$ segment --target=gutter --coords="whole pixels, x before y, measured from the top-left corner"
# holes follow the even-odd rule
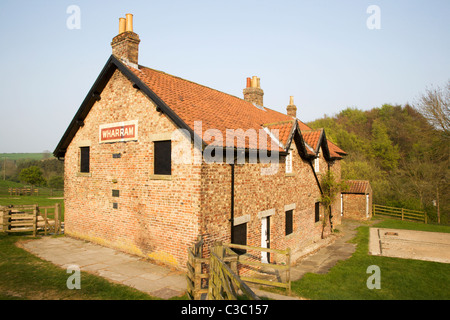
[[[230,163],[231,171],[231,210],[230,214],[231,230],[230,235],[231,233],[231,241],[229,242],[233,243],[234,239],[234,227],[233,229],[234,223],[234,192],[235,172],[235,165],[233,162],[231,165]]]
[[[316,173],[313,165],[311,160],[309,160],[308,163],[309,163],[315,178],[321,194],[323,195],[323,191],[321,187],[320,182]]]

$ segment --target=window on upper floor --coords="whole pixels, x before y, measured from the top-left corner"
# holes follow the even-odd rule
[[[314,168],[315,172],[320,172],[319,164],[320,160],[320,151],[315,159]]]
[[[171,175],[171,140],[165,141],[154,141],[154,175]]]
[[[286,157],[285,164],[285,172],[288,173],[292,173],[292,151],[291,149]]]

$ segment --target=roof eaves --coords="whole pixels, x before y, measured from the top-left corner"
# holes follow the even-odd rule
[[[305,142],[299,125],[297,121],[296,120],[295,128],[292,139],[296,142],[297,148],[300,155],[305,159],[310,159],[314,158],[315,154],[311,154],[314,152],[308,152],[308,149]],[[295,137],[300,137],[296,140]]]
[[[192,141],[202,141],[202,149],[206,144],[202,138],[197,135],[192,128],[187,125],[168,105],[147,86],[144,81],[143,81],[126,66],[119,60],[112,56],[114,62],[116,62],[118,69],[146,95],[160,108],[160,111],[167,115],[179,128],[188,130],[191,135]]]
[[[185,124],[183,120],[176,115],[147,85],[126,66],[122,62],[112,55],[111,55],[79,108],[53,153],[55,157],[59,158],[64,157],[67,148],[84,120],[108,82],[115,70],[118,69],[132,82],[134,86],[138,88],[153,101],[154,101],[158,108],[165,114],[180,128],[188,130],[193,141],[201,141],[203,148],[206,144],[190,127]]]
[[[88,93],[79,108],[53,153],[55,157],[59,158],[64,157],[66,151],[68,146],[86,117],[95,102],[99,100],[101,93],[114,72],[116,67],[114,60],[115,59],[112,55],[108,60]]]

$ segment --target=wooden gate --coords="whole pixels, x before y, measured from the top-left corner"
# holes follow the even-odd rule
[[[38,231],[43,231],[45,235],[51,232],[55,234],[59,234],[61,230],[60,211],[60,205],[56,204],[55,206],[44,207],[40,207],[37,205],[26,205],[6,207],[0,207],[0,213],[1,217],[0,222],[2,231],[6,233],[32,232],[35,237]]]
[[[200,235],[198,241],[194,244],[192,248],[188,248],[188,252],[187,273],[186,275],[187,279],[187,292],[189,296],[192,300],[200,300],[208,293],[207,284],[209,279],[209,275],[207,271],[207,265],[209,265],[209,258],[203,258],[203,241]]]
[[[210,258],[203,258],[202,250],[203,240],[199,237],[197,242],[192,247],[188,249],[187,278],[188,295],[191,299],[198,300],[204,299],[217,300],[237,299],[240,294],[244,299],[255,300],[259,299],[248,286],[247,283],[255,283],[267,286],[273,286],[287,289],[289,296],[291,292],[290,269],[290,249],[280,250],[231,244],[224,244],[217,242],[210,249]],[[260,254],[251,254],[254,252],[270,252],[272,259],[266,263],[259,262],[255,257],[260,257]],[[272,278],[275,274],[277,279],[267,278],[267,269],[276,270],[271,276]],[[239,255],[234,252],[235,249],[248,251],[245,255]],[[274,256],[282,258],[276,262]],[[284,273],[284,277],[280,277],[280,273]],[[239,273],[243,270],[243,276]]]
[[[260,300],[260,299],[237,274],[238,273],[237,264],[238,257],[236,253],[232,252],[229,248],[225,247],[220,242],[215,244],[211,252],[210,263],[210,274],[208,294],[208,300],[236,300],[239,294],[239,289],[242,293],[244,298],[250,300]],[[224,261],[228,260],[230,266]]]

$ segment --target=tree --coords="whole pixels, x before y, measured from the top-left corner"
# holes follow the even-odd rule
[[[421,97],[415,107],[438,132],[432,135],[436,138],[435,141],[427,152],[432,155],[427,158],[433,159],[433,166],[427,180],[429,183],[428,193],[433,195],[426,200],[427,204],[431,198],[436,207],[437,221],[440,222],[441,216],[441,212],[447,212],[447,218],[450,217],[450,212],[448,209],[450,199],[448,191],[450,188],[448,177],[450,176],[450,149],[449,151],[450,139],[450,79],[443,88],[439,87],[427,89]],[[426,137],[432,137],[429,133]]]
[[[388,171],[398,168],[397,167],[400,156],[398,146],[394,145],[393,144],[389,136],[388,131],[385,125],[378,119],[373,122],[372,127],[372,139],[371,144],[373,153],[376,158],[380,159],[380,164],[382,168]]]
[[[31,166],[27,168],[26,168],[21,171],[19,176],[21,181],[28,183],[34,186],[38,186],[45,185],[46,181],[43,176],[43,174],[40,168],[36,166]]]
[[[322,176],[321,185],[322,193],[320,201],[325,209],[324,215],[322,223],[322,231],[321,238],[324,239],[324,234],[325,228],[327,224],[327,221],[330,221],[330,232],[333,228],[331,220],[331,205],[336,198],[336,196],[342,191],[349,187],[344,181],[340,182],[337,182],[332,171],[328,170],[325,175]]]
[[[63,189],[64,187],[64,178],[60,176],[52,176],[48,181],[48,187],[55,189]]]
[[[426,90],[425,94],[422,95],[417,104],[417,108],[422,115],[436,128],[443,131],[448,140],[449,135],[450,125],[450,79],[444,88],[440,88],[440,87],[428,89]]]

